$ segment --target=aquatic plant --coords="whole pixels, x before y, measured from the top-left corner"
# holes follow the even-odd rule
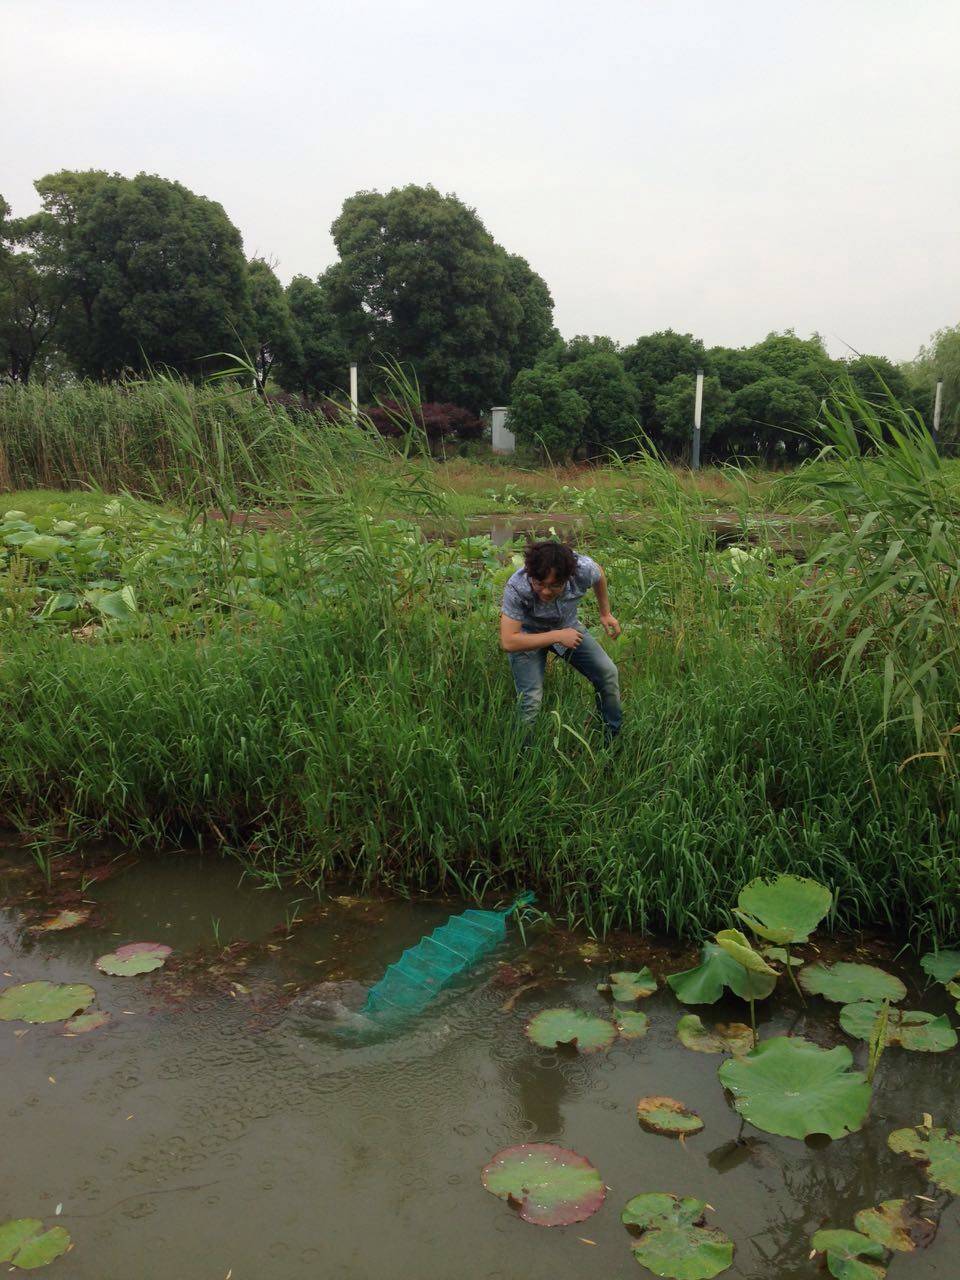
[[[621,1222],[639,1239],[632,1247],[636,1261],[658,1276],[684,1280],[710,1280],[731,1266],[734,1254],[734,1245],[720,1230],[704,1226],[707,1204],[690,1196],[682,1199],[668,1193],[646,1193],[632,1198],[621,1213]]]
[[[925,1118],[923,1123],[915,1127],[895,1130],[888,1136],[888,1145],[892,1151],[909,1156],[921,1165],[930,1181],[952,1195],[960,1195],[960,1136],[950,1133],[944,1128],[935,1126]]]
[[[728,955],[750,975],[761,975],[772,976],[775,982],[778,974],[751,946],[748,940],[739,930],[728,929],[717,932],[716,941],[723,951]],[[757,1042],[757,1032],[755,1006],[756,997],[752,986],[748,981],[747,986],[754,1046]]]
[[[522,1220],[546,1227],[567,1225],[585,1220],[600,1208],[605,1198],[605,1187],[597,1170],[587,1159],[570,1150],[551,1144],[524,1144],[502,1149],[482,1170],[481,1179],[485,1188],[517,1209]]]
[[[857,1211],[853,1222],[857,1231],[881,1244],[884,1248],[894,1252],[911,1252],[928,1245],[937,1233],[937,1223],[927,1215],[929,1211],[925,1204],[921,1213],[920,1202],[916,1197],[884,1201],[877,1206]]]
[[[847,1229],[823,1229],[813,1235],[811,1243],[814,1250],[825,1254],[827,1271],[838,1280],[881,1280],[886,1274],[886,1268],[878,1263],[886,1257],[886,1250],[880,1243],[858,1232]]]
[[[0,1021],[20,1020],[30,1023],[46,1023],[64,1020],[86,1009],[93,1001],[96,994],[93,988],[83,983],[61,984],[44,981],[35,981],[3,988],[0,992]]]
[[[16,1267],[26,1270],[30,1270],[45,1266],[64,1254],[71,1246],[71,1236],[61,1225],[45,1229],[41,1220],[31,1219],[18,1219],[0,1223],[0,1262],[10,1262]]]
[[[527,1025],[526,1034],[538,1046],[551,1049],[562,1047],[574,1048],[583,1053],[597,1052],[609,1048],[617,1037],[617,1029],[610,1021],[573,1008],[555,1008],[542,1011],[531,1018]]]
[[[803,998],[795,976],[788,946],[806,942],[833,905],[833,896],[829,888],[809,878],[782,874],[771,878],[757,878],[740,890],[737,907],[733,911],[757,935],[778,948],[783,948],[782,961],[798,995]]]
[[[98,958],[96,965],[103,973],[118,976],[131,976],[150,972],[162,967],[172,950],[170,946],[153,942],[127,943],[114,951]]]
[[[691,1050],[709,1053],[729,1053],[738,1056],[748,1052],[754,1045],[753,1029],[741,1023],[717,1024],[707,1030],[698,1014],[682,1015],[677,1024],[677,1036],[681,1043]]]
[[[957,1034],[945,1015],[938,1016],[924,1011],[906,1011],[891,1007],[886,1003],[859,1001],[845,1006],[840,1010],[840,1023],[847,1034],[869,1043],[877,1030],[878,1020],[883,1020],[882,1038],[885,1046],[897,1045],[905,1049],[924,1052],[946,1052],[957,1046]]]
[[[906,997],[906,987],[900,979],[875,966],[852,962],[838,962],[832,965],[824,964],[807,965],[801,971],[799,980],[802,987],[810,994],[818,994],[833,1002],[847,1004],[858,1001],[889,1001],[895,1004]]]
[[[665,1096],[650,1096],[639,1099],[637,1103],[637,1115],[641,1127],[656,1134],[679,1137],[695,1134],[703,1130],[704,1124],[702,1118],[678,1100]]]
[[[619,972],[610,974],[607,982],[596,985],[598,992],[609,994],[615,1003],[628,1003],[652,995],[657,990],[657,982],[648,967],[644,966],[639,972]]]
[[[763,999],[773,991],[777,980],[776,972],[768,967],[758,970],[748,969],[717,943],[706,943],[701,952],[701,962],[695,968],[667,976],[667,982],[681,1002],[688,1004],[713,1004],[721,998],[725,988],[744,999]]]

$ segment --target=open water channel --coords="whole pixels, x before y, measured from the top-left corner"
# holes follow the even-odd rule
[[[891,1198],[921,1194],[938,1231],[928,1248],[892,1257],[889,1276],[927,1280],[957,1276],[958,1210],[913,1163],[886,1147],[890,1129],[918,1123],[925,1111],[954,1132],[960,1122],[960,1050],[936,1055],[887,1050],[869,1120],[862,1131],[836,1141],[777,1138],[741,1122],[716,1079],[719,1055],[690,1052],[675,1037],[680,1007],[662,976],[689,963],[691,952],[624,937],[602,946],[575,935],[535,930],[523,940],[516,931],[492,958],[408,1025],[374,1040],[354,1040],[304,1006],[303,994],[322,981],[375,982],[389,963],[463,904],[364,900],[347,896],[296,902],[298,894],[239,883],[236,864],[184,853],[133,861],[108,878],[87,882],[74,863],[53,863],[49,895],[23,851],[0,850],[0,986],[36,980],[90,983],[111,1020],[96,1031],[70,1037],[60,1024],[0,1023],[0,1220],[30,1216],[68,1228],[74,1246],[43,1273],[69,1280],[291,1280],[303,1276],[335,1280],[557,1280],[564,1277],[641,1277],[619,1211],[638,1192],[662,1191],[699,1197],[714,1208],[708,1219],[736,1244],[730,1276],[767,1280],[817,1276],[808,1240],[820,1226],[851,1227],[855,1211]],[[548,1229],[528,1224],[481,1186],[480,1170],[500,1148],[520,1142],[557,1142],[591,1159],[608,1187],[605,1205],[586,1222]],[[608,971],[650,963],[662,986],[641,1005],[651,1020],[647,1036],[586,1057],[542,1050],[524,1035],[530,1015],[558,1003],[609,1015],[610,1005],[595,987]],[[846,1042],[861,1066],[867,1051],[838,1029],[836,1006],[814,997],[804,1011],[789,992],[759,1005],[762,1036],[794,1032],[826,1046]],[[641,1130],[635,1116],[638,1097],[662,1094],[683,1100],[706,1121],[702,1132],[681,1142]],[[136,977],[109,977],[95,969],[96,958],[124,942],[164,942],[174,949],[163,970]],[[29,926],[67,889],[94,909],[89,922],[63,932],[31,933]],[[879,961],[906,979],[912,1008],[953,1009],[890,950]],[[697,1011],[709,1022],[745,1018],[745,1006],[733,1001]]]

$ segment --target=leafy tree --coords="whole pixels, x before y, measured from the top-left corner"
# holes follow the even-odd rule
[[[581,443],[585,424],[590,412],[589,406],[578,392],[570,388],[558,371],[548,366],[539,366],[532,369],[521,371],[513,381],[510,398],[509,426],[520,440],[544,449],[553,457],[569,458]]]
[[[63,298],[54,281],[38,269],[36,258],[29,245],[22,251],[15,251],[13,245],[29,240],[24,222],[9,220],[10,206],[0,196],[0,375],[22,382],[27,381],[44,352],[49,350],[63,307]]]
[[[561,374],[563,385],[575,391],[587,405],[589,412],[583,427],[582,439],[592,453],[606,448],[624,449],[637,434],[638,394],[624,368],[619,356],[608,350],[597,349],[562,367]]]
[[[576,335],[565,343],[561,341],[560,345],[554,349],[557,364],[562,367],[580,360],[585,357],[600,354],[611,354],[620,359],[621,345],[611,337],[600,335]]]
[[[196,375],[203,357],[233,348],[250,337],[249,284],[240,235],[219,204],[198,196],[180,184],[146,174],[129,179],[96,171],[77,173],[66,171],[41,179],[36,185],[43,202],[43,212],[24,222],[35,243],[39,270],[58,279],[66,291],[63,343],[78,372],[93,376],[115,376],[126,369],[141,370],[148,364],[162,364]]]
[[[660,389],[656,397],[655,414],[658,427],[655,443],[669,454],[687,455],[691,447],[695,402],[696,376],[692,373],[680,373]],[[701,435],[701,444],[705,452],[713,437],[724,432],[727,426],[730,401],[731,397],[714,375],[704,378]]]
[[[746,354],[752,356],[772,374],[803,384],[819,398],[826,394],[830,384],[840,370],[839,363],[830,359],[818,334],[814,334],[808,339],[800,339],[791,329],[780,333],[770,333],[762,342],[744,350]]]
[[[921,348],[916,359],[902,368],[910,387],[911,400],[931,427],[936,384],[939,379],[943,381],[940,435],[942,440],[954,444],[960,439],[960,325],[943,329],[934,334],[928,344]]]
[[[657,416],[656,403],[659,392],[681,374],[694,374],[698,369],[709,370],[709,362],[702,341],[689,334],[682,334],[669,329],[640,337],[621,351],[624,367],[636,386],[639,396],[639,410],[644,428],[656,436],[664,426]]]
[[[270,264],[261,258],[253,258],[248,265],[248,277],[252,318],[252,343],[259,387],[262,391],[277,362],[295,368],[302,359],[302,352],[290,308],[288,297]]]
[[[881,407],[887,403],[890,395],[906,406],[910,401],[910,387],[907,377],[899,367],[883,356],[859,356],[844,363],[844,371],[860,395],[872,403]]]
[[[521,255],[507,254],[506,259],[507,278],[510,288],[521,305],[521,317],[515,344],[511,350],[511,372],[515,373],[524,368],[533,366],[559,335],[553,323],[553,299],[546,283]]]
[[[707,358],[711,371],[717,376],[726,391],[735,392],[752,382],[758,381],[772,371],[761,361],[744,349],[734,349],[718,346],[708,349]]]
[[[795,457],[807,451],[819,404],[818,396],[803,383],[781,376],[771,375],[740,388],[732,397],[724,443],[729,451],[763,455],[769,458],[779,453],[785,456]]]
[[[414,365],[424,400],[451,401],[479,410],[504,398],[514,373],[547,334],[552,307],[546,287],[521,260],[513,260],[496,244],[477,215],[453,195],[443,196],[434,187],[409,186],[386,193],[361,192],[347,200],[331,229],[341,260],[328,271],[331,303],[347,342],[358,355],[381,352]]]
[[[276,369],[277,382],[286,390],[299,392],[314,398],[332,395],[346,396],[349,388],[349,363],[352,358],[332,307],[326,279],[322,276],[318,282],[301,275],[295,277],[286,288],[286,297],[296,340],[291,358],[281,360]]]

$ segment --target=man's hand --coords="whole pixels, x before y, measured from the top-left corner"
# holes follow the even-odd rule
[[[557,642],[570,649],[577,649],[581,643],[583,638],[583,634],[575,628],[567,628],[556,631]]]
[[[611,613],[607,612],[600,615],[600,621],[607,635],[612,638],[617,638],[621,633],[622,629],[617,619]]]

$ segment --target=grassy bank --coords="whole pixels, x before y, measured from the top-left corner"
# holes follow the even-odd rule
[[[188,405],[179,423],[181,508],[89,496],[27,494],[0,527],[3,658],[0,662],[0,806],[16,827],[47,843],[109,835],[150,848],[199,838],[233,852],[255,875],[316,883],[335,873],[403,891],[442,887],[483,895],[531,885],[555,914],[602,930],[618,925],[690,935],[717,925],[740,883],[775,868],[809,874],[839,889],[843,924],[887,924],[948,939],[958,931],[956,711],[959,696],[956,593],[960,543],[952,484],[922,432],[875,430],[869,458],[859,450],[871,413],[856,403],[839,407],[830,477],[815,469],[795,481],[832,530],[807,565],[765,548],[717,550],[702,519],[703,499],[654,458],[635,464],[631,475],[648,495],[647,519],[628,535],[613,518],[623,494],[597,487],[583,510],[582,537],[607,570],[624,637],[610,646],[621,667],[628,722],[611,752],[593,734],[588,687],[560,663],[551,671],[539,737],[529,755],[519,754],[509,669],[495,642],[500,589],[515,564],[483,538],[423,539],[417,521],[455,518],[430,460],[397,449],[345,421],[323,433],[294,429],[282,457],[265,456],[255,478],[257,502],[284,512],[283,522],[264,531],[236,519],[250,485],[196,434]],[[207,518],[211,494],[223,519]]]

